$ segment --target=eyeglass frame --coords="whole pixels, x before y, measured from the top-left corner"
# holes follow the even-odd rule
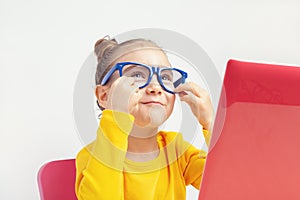
[[[102,86],[106,84],[109,80],[113,73],[118,70],[119,72],[120,77],[122,77],[123,74],[122,73],[123,67],[127,65],[136,65],[141,66],[147,68],[150,72],[147,82],[143,85],[138,88],[141,89],[147,86],[148,86],[152,79],[154,74],[158,75],[157,76],[157,79],[161,87],[166,91],[173,94],[177,94],[179,92],[175,92],[167,89],[164,85],[160,76],[160,72],[164,70],[165,69],[178,71],[178,72],[183,76],[172,84],[177,85],[178,85],[181,83],[185,83],[185,79],[188,77],[188,73],[182,70],[176,68],[164,67],[158,67],[150,66],[145,64],[134,62],[120,62],[116,64],[115,65],[115,66],[111,68],[103,78],[101,82],[101,84]]]

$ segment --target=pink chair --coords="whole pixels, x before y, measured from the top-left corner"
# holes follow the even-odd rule
[[[62,160],[52,161],[45,164],[41,167],[38,173],[38,183],[41,199],[42,200],[77,200],[75,193],[75,182],[76,172],[75,163],[75,159],[68,159],[66,160]]]

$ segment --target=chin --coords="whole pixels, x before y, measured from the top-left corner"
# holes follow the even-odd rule
[[[153,106],[145,111],[140,111],[139,114],[135,115],[133,114],[135,117],[135,124],[141,127],[158,127],[160,126],[166,121],[167,117],[167,113],[165,109],[164,109],[160,106]]]

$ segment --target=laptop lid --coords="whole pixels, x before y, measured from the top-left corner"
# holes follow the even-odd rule
[[[300,200],[300,67],[245,62],[230,60],[227,65],[221,94],[212,137],[198,200],[280,200],[284,199],[295,200]]]

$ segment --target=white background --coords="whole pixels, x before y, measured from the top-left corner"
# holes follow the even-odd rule
[[[1,160],[0,200],[39,199],[36,178],[37,172],[40,166],[47,161],[59,159],[73,158],[82,147],[81,143],[75,129],[72,112],[72,99],[74,84],[81,65],[93,49],[93,45],[97,39],[108,34],[113,36],[129,30],[152,27],[169,29],[183,34],[195,41],[205,50],[212,59],[223,77],[226,63],[229,58],[236,58],[276,63],[284,63],[300,66],[300,1],[284,0],[254,0],[250,1],[232,0],[223,1],[179,0],[150,1],[132,0],[126,1],[102,0],[92,1],[26,0],[0,0],[0,146]],[[189,191],[187,199],[196,199],[194,191]]]

